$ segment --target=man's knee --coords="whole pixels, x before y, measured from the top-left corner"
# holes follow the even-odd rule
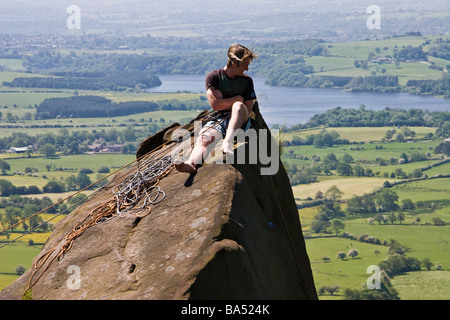
[[[205,147],[207,146],[216,140],[216,135],[211,132],[207,131],[209,132],[204,132],[199,135],[197,139],[196,143],[199,144],[203,145]],[[211,129],[214,130],[216,129]]]
[[[246,119],[249,117],[249,113],[247,108],[244,103],[240,102],[235,102],[232,107],[232,112],[237,114],[245,120]]]

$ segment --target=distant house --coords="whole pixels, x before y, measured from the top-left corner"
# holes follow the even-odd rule
[[[103,148],[103,144],[99,143],[95,143],[88,146],[89,153],[90,152],[100,152]]]
[[[395,62],[395,60],[391,58],[383,57],[378,57],[378,58],[370,60],[371,63],[386,64],[396,63]]]
[[[103,152],[109,152],[113,153],[120,152],[122,149],[123,145],[121,144],[113,144],[111,145],[106,145],[104,149],[103,148]]]
[[[25,153],[27,152],[29,148],[27,147],[11,147],[10,150],[10,152],[17,153]]]

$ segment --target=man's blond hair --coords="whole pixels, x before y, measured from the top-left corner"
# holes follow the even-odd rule
[[[227,67],[231,67],[232,63],[236,63],[239,66],[246,59],[250,59],[251,62],[253,59],[257,59],[257,55],[252,51],[244,46],[243,46],[239,44],[233,44],[229,47],[227,55],[228,57]]]

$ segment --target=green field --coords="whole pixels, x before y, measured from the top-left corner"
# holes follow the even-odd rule
[[[367,69],[357,68],[353,65],[355,60],[366,60],[371,52],[376,57],[394,56],[394,50],[409,46],[417,47],[421,45],[424,51],[428,51],[431,46],[424,44],[427,38],[433,40],[438,37],[431,36],[429,37],[405,37],[352,42],[325,43],[329,53],[326,57],[318,56],[305,58],[306,63],[314,67],[315,75],[344,76],[367,76],[374,72],[381,74],[382,69],[385,69],[385,74],[395,75],[399,76],[399,85],[405,85],[408,80],[413,79],[430,79],[437,80],[442,77],[442,72],[434,69],[430,69],[431,61],[444,68],[450,64],[449,60],[428,56],[428,61],[402,62],[398,64],[383,64],[369,63]]]
[[[367,219],[375,216],[368,214],[340,218],[345,225],[344,231],[357,236],[365,233],[380,240],[389,242],[394,239],[407,249],[406,255],[421,260],[427,258],[434,264],[428,272],[423,265],[420,271],[395,276],[391,280],[401,299],[405,300],[414,299],[424,300],[435,299],[448,299],[448,283],[450,279],[450,237],[450,178],[438,178],[402,183],[391,188],[397,193],[399,205],[404,199],[410,199],[415,203],[422,202],[424,207],[404,210],[404,221],[384,224],[368,224]],[[334,173],[318,176],[318,181],[314,183],[296,185],[292,187],[297,204],[305,203],[308,198],[313,199],[318,191],[326,192],[333,185],[343,192],[341,207],[344,213],[348,204],[344,202],[355,195],[363,195],[381,190],[385,181],[396,182],[402,179],[381,177],[384,172],[391,172],[400,167],[405,173],[411,173],[416,169],[423,168],[439,161],[438,158],[402,164],[390,164],[380,167],[376,162],[377,158],[389,159],[394,158],[398,159],[402,153],[410,154],[415,153],[434,155],[434,149],[440,140],[423,140],[424,135],[428,132],[434,133],[434,128],[410,128],[417,133],[416,141],[380,143],[388,127],[382,128],[327,128],[338,132],[340,136],[359,143],[351,145],[337,145],[332,147],[292,146],[284,148],[285,161],[292,165],[309,167],[313,164],[311,160],[299,159],[285,156],[288,152],[305,157],[319,156],[321,158],[332,152],[339,160],[346,153],[354,158],[352,165],[360,164],[364,168],[370,168],[375,172],[379,172],[379,176],[370,177],[340,176]],[[387,257],[388,246],[371,244],[323,233],[315,234],[310,227],[319,211],[319,206],[299,209],[299,215],[303,231],[317,289],[323,286],[337,285],[341,288],[333,297],[327,293],[318,298],[323,299],[343,299],[344,288],[360,289],[370,275],[366,271],[368,266],[376,265]],[[450,174],[450,163],[446,163],[424,171],[428,177]],[[321,128],[285,133],[283,138],[288,140],[295,136],[305,137],[320,132]],[[343,261],[337,258],[337,253],[341,251],[346,252],[355,247],[360,253],[355,259],[347,258]],[[434,225],[435,217],[445,221],[446,225]],[[436,262],[442,266],[442,270],[435,270]],[[359,150],[350,150],[350,146],[359,147]],[[329,257],[330,261],[324,262],[323,257]],[[375,148],[383,145],[383,149]]]
[[[419,272],[410,272],[394,278],[392,282],[394,286],[404,300],[450,300],[450,292],[448,289],[450,285],[450,271],[421,271]]]
[[[18,276],[15,272],[16,268],[21,265],[29,269],[31,265],[32,261],[39,253],[41,249],[41,246],[29,246],[25,243],[21,242],[17,242],[0,249],[0,289],[5,287],[18,278]]]

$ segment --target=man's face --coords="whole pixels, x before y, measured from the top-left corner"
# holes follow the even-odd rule
[[[251,61],[250,58],[246,58],[248,59],[244,59],[242,63],[241,63],[239,67],[236,63],[235,67],[236,65],[236,73],[240,76],[242,76],[245,71],[248,71],[248,67]]]

